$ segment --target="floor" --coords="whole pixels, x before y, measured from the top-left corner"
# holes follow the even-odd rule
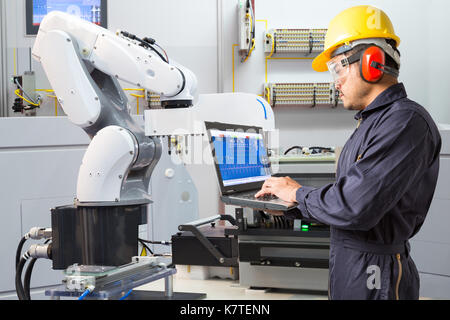
[[[266,289],[254,289],[240,286],[238,280],[220,279],[194,280],[190,279],[178,278],[174,274],[173,283],[173,292],[181,292],[204,293],[206,294],[205,300],[225,300],[229,299],[236,300],[328,300],[327,293],[311,292],[303,292],[294,290]],[[165,287],[165,280],[159,280],[137,288],[135,290],[164,291]]]

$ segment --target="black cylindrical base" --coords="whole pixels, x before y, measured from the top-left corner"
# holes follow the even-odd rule
[[[52,250],[53,270],[63,270],[76,263],[80,265],[111,266],[118,266],[130,263],[132,257],[138,255],[138,225],[146,223],[146,205],[108,206],[86,207],[87,206],[70,206],[57,207],[51,210],[52,226]]]

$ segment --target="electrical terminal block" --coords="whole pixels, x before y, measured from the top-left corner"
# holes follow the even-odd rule
[[[264,95],[266,99],[273,108],[279,106],[305,106],[309,107],[324,106],[336,107],[342,103],[338,96],[338,92],[333,83],[270,83],[264,86]]]

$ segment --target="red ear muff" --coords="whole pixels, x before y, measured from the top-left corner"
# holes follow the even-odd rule
[[[361,77],[366,81],[370,83],[375,83],[381,80],[383,76],[384,72],[379,66],[381,65],[384,66],[385,64],[385,53],[380,47],[376,46],[371,46],[362,52],[360,60],[360,69]]]

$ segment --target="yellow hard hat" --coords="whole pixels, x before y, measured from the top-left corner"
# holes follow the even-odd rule
[[[387,15],[381,10],[375,7],[366,5],[362,5],[349,8],[340,13],[330,22],[325,39],[324,51],[313,60],[312,66],[314,70],[320,72],[327,71],[327,67],[326,63],[331,59],[331,54],[339,47],[344,44],[348,45],[355,40],[371,38],[383,38],[395,40],[398,48],[401,39],[396,35],[391,21]]]

